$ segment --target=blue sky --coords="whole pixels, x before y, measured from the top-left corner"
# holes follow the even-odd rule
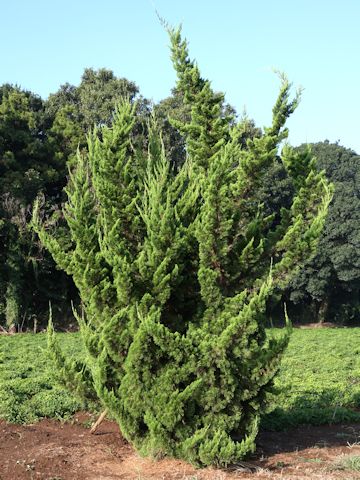
[[[191,56],[197,59],[203,76],[210,79],[215,90],[225,91],[227,101],[241,113],[245,107],[258,126],[268,125],[271,120],[271,109],[277,94],[278,80],[272,69],[284,71],[295,85],[304,87],[302,103],[289,122],[290,134],[289,140],[293,145],[327,139],[335,141],[360,153],[360,130],[359,126],[360,100],[359,88],[360,84],[360,0],[258,0],[254,2],[239,0],[104,0],[100,1],[90,0],[1,0],[0,52],[0,83],[15,83],[40,95],[45,98],[65,82],[77,85],[85,67],[112,69],[116,75],[125,77],[136,82],[144,96],[157,101],[168,96],[175,80],[169,56],[168,39],[154,12],[154,4],[162,16],[173,25],[183,23],[183,32],[189,41]]]

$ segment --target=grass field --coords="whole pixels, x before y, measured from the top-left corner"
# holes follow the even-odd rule
[[[360,421],[360,328],[351,328],[329,329],[294,329],[288,349],[283,358],[279,375],[275,384],[279,394],[273,401],[273,411],[263,418],[263,426],[272,429],[280,429],[301,424],[308,424],[317,425],[329,423],[339,423],[349,421]]]
[[[43,417],[49,417],[62,419],[67,418],[80,409],[85,408],[82,404],[60,386],[56,385],[53,378],[52,367],[48,360],[46,352],[47,342],[46,334],[23,334],[21,335],[0,337],[0,417],[8,421],[18,423],[31,423]],[[59,334],[63,348],[70,355],[81,355],[81,345],[78,334]]]
[[[277,394],[272,401],[271,411],[263,417],[262,426],[267,429],[285,429],[291,426],[307,423],[315,425],[360,420],[360,328],[343,329],[295,329],[287,351],[283,359],[279,376],[276,381]],[[54,383],[51,366],[46,355],[46,334],[25,334],[14,336],[0,336],[0,418],[17,423],[31,423],[42,417],[68,418],[77,411],[87,407]],[[82,355],[81,341],[78,334],[59,334],[64,351],[69,355]]]

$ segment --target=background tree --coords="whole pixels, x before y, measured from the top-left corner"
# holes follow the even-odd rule
[[[356,153],[337,144],[326,142],[311,144],[311,149],[316,158],[318,170],[325,170],[327,178],[335,184],[335,191],[323,233],[319,241],[319,247],[316,254],[291,282],[288,297],[295,307],[291,309],[298,318],[321,322],[325,321],[350,322],[358,321],[360,317],[359,303],[360,271],[360,158]],[[300,149],[308,148],[303,145]]]
[[[39,322],[47,317],[49,299],[53,304],[54,314],[61,314],[63,327],[73,318],[69,313],[69,307],[64,305],[64,300],[69,305],[69,297],[76,298],[76,290],[70,278],[57,270],[51,257],[42,247],[34,233],[29,230],[28,223],[32,203],[39,193],[45,193],[47,200],[45,207],[48,215],[54,216],[50,223],[61,219],[61,204],[63,200],[63,189],[67,181],[68,169],[76,166],[75,150],[85,148],[87,133],[96,125],[110,124],[117,101],[125,95],[132,103],[139,92],[134,83],[116,76],[111,71],[103,69],[97,71],[86,69],[79,86],[64,85],[45,102],[32,93],[10,85],[3,85],[0,90],[0,183],[2,259],[0,287],[0,322],[10,324],[29,326],[35,318]],[[140,98],[137,104],[137,124],[133,134],[133,142],[147,148],[143,141],[148,112],[147,102]]]
[[[140,96],[138,88],[134,83],[124,78],[116,77],[111,70],[103,69],[95,70],[87,67],[83,73],[80,84],[76,86],[68,84],[62,85],[56,93],[50,95],[45,105],[46,112],[53,125],[51,130],[60,145],[60,155],[73,155],[77,147],[84,148],[86,144],[86,136],[95,126],[110,125],[112,121],[116,104],[123,98],[128,98],[132,104],[137,99],[137,127],[132,134],[141,142],[140,138],[146,128],[146,119],[148,115],[149,104],[147,100]]]
[[[19,88],[4,84],[0,89],[0,174],[1,258],[2,258],[0,287],[1,321],[9,326],[25,323],[35,315],[47,314],[48,306],[44,304],[44,290],[48,287],[48,298],[52,298],[56,307],[59,294],[59,279],[61,285],[64,275],[55,271],[55,265],[51,258],[42,248],[36,239],[36,235],[27,227],[30,216],[30,207],[40,191],[46,194],[49,203],[53,205],[59,198],[66,181],[64,160],[55,156],[46,134],[47,122],[42,100],[30,92],[23,91]],[[53,275],[49,287],[50,271]]]

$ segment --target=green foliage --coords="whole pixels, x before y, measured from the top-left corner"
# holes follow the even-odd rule
[[[115,111],[115,105],[123,98],[127,98],[132,104],[137,98],[137,124],[133,134],[133,141],[141,144],[143,140],[142,133],[146,128],[146,119],[148,115],[148,102],[140,96],[137,86],[132,82],[124,78],[116,77],[112,71],[103,68],[98,70],[87,68],[83,73],[80,84],[76,86],[68,84],[62,85],[58,91],[50,95],[45,104],[45,111],[51,125],[49,132],[49,141],[56,152],[56,158],[69,161],[71,165],[76,164],[75,152],[78,147],[82,149],[86,147],[86,135],[96,126],[111,125]]]
[[[77,315],[87,354],[84,360],[70,359],[62,352],[51,325],[48,330],[50,351],[65,384],[85,396],[95,394],[118,422],[122,432],[141,453],[156,456],[165,454],[179,457],[200,465],[224,465],[235,461],[254,450],[259,421],[289,338],[289,328],[281,336],[265,335],[265,306],[275,289],[283,289],[293,273],[315,249],[331,196],[331,190],[323,174],[315,171],[314,162],[308,154],[297,154],[289,147],[284,148],[280,159],[293,181],[295,192],[289,208],[278,211],[278,223],[274,226],[274,215],[266,215],[258,196],[267,172],[277,161],[279,145],[287,137],[286,120],[298,104],[299,96],[290,101],[290,83],[283,77],[279,96],[273,110],[273,123],[262,136],[250,138],[243,149],[244,123],[234,125],[232,116],[223,113],[223,95],[213,92],[210,82],[201,78],[197,65],[189,59],[186,45],[178,31],[170,30],[173,60],[178,76],[178,88],[190,109],[190,121],[176,124],[185,138],[187,160],[175,171],[167,158],[156,121],[152,120],[148,128],[147,155],[132,142],[137,122],[137,106],[128,100],[123,100],[115,112],[112,127],[103,125],[88,135],[88,153],[78,151],[76,169],[71,171],[63,214],[68,226],[67,235],[40,222],[38,203],[34,208],[33,226],[61,269],[73,277],[82,301],[82,312]]]
[[[338,145],[325,142],[311,145],[311,149],[316,158],[317,168],[325,171],[330,181],[334,183],[335,191],[333,199],[330,205],[325,227],[319,241],[319,245],[316,255],[312,258],[292,281],[289,290],[289,297],[292,302],[297,305],[296,309],[299,317],[306,315],[306,308],[308,304],[311,316],[319,321],[351,322],[355,324],[360,318],[359,290],[360,286],[360,200],[360,157],[352,151]],[[306,148],[302,146],[300,153]]]
[[[81,127],[85,134],[95,126],[99,126],[104,124],[109,125],[111,124],[116,102],[125,97],[132,101],[138,93],[138,88],[134,83],[124,78],[117,78],[111,70],[103,69],[95,70],[91,68],[86,68],[82,76],[80,86],[75,86],[68,84],[62,85],[56,93],[50,95],[46,105],[46,109],[51,116],[55,116],[60,112],[64,112],[63,108],[68,108],[72,109],[72,117]]]
[[[73,317],[69,305],[71,300],[77,301],[77,292],[71,280],[64,273],[57,270],[51,256],[42,248],[34,232],[29,231],[28,224],[31,213],[31,206],[38,194],[45,193],[47,200],[44,208],[48,223],[63,222],[59,207],[62,201],[67,172],[66,163],[76,162],[75,153],[78,147],[83,148],[86,143],[86,134],[94,125],[109,124],[113,115],[115,102],[124,95],[132,101],[138,93],[137,87],[131,81],[116,77],[111,71],[86,69],[80,85],[76,87],[67,84],[45,101],[39,97],[16,86],[4,85],[0,87],[0,253],[2,260],[0,267],[0,324],[14,325],[19,329],[33,328],[34,323],[43,326],[48,318],[48,301],[51,300],[54,307],[54,318],[58,318],[61,310],[63,328]],[[138,105],[138,121],[133,140],[141,143],[141,128],[147,112],[146,101],[142,100]]]
[[[61,191],[65,182],[65,159],[56,156],[54,149],[46,134],[47,124],[44,104],[40,98],[30,93],[5,84],[0,89],[0,253],[2,261],[0,268],[0,323],[15,326],[34,326],[29,322],[35,317],[39,319],[47,314],[49,298],[58,306],[66,296],[66,289],[59,288],[67,285],[63,274],[55,270],[55,265],[49,254],[43,250],[34,233],[28,227],[31,205],[40,192],[47,194],[49,209],[54,209],[61,196]]]

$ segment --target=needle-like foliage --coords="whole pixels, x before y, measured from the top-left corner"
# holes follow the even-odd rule
[[[285,122],[298,105],[299,95],[290,100],[290,83],[283,77],[279,96],[273,110],[273,122],[263,135],[248,141],[246,147],[238,140],[243,128],[223,113],[223,96],[213,92],[209,81],[202,79],[197,65],[189,59],[187,47],[178,30],[170,30],[172,57],[178,77],[178,88],[191,108],[191,122],[176,125],[185,137],[187,148],[186,162],[175,171],[167,157],[154,119],[149,126],[148,152],[145,156],[132,148],[131,135],[136,119],[135,106],[126,100],[117,108],[112,127],[105,126],[89,135],[87,156],[78,153],[76,170],[71,171],[64,214],[68,227],[68,239],[46,229],[39,219],[39,205],[35,206],[33,223],[44,245],[49,249],[58,265],[73,277],[81,296],[83,309],[78,319],[88,355],[84,364],[64,357],[51,328],[49,337],[50,351],[66,384],[84,395],[95,395],[118,422],[124,436],[143,454],[177,456],[199,465],[224,465],[235,462],[254,450],[259,421],[289,336],[289,328],[276,338],[265,333],[266,304],[275,289],[282,289],[296,270],[315,249],[331,197],[331,190],[322,173],[317,173],[309,152],[295,154],[289,146],[282,150],[281,159],[293,181],[296,193],[290,209],[272,215],[265,215],[258,195],[267,171],[278,158],[279,145],[287,136]]]

